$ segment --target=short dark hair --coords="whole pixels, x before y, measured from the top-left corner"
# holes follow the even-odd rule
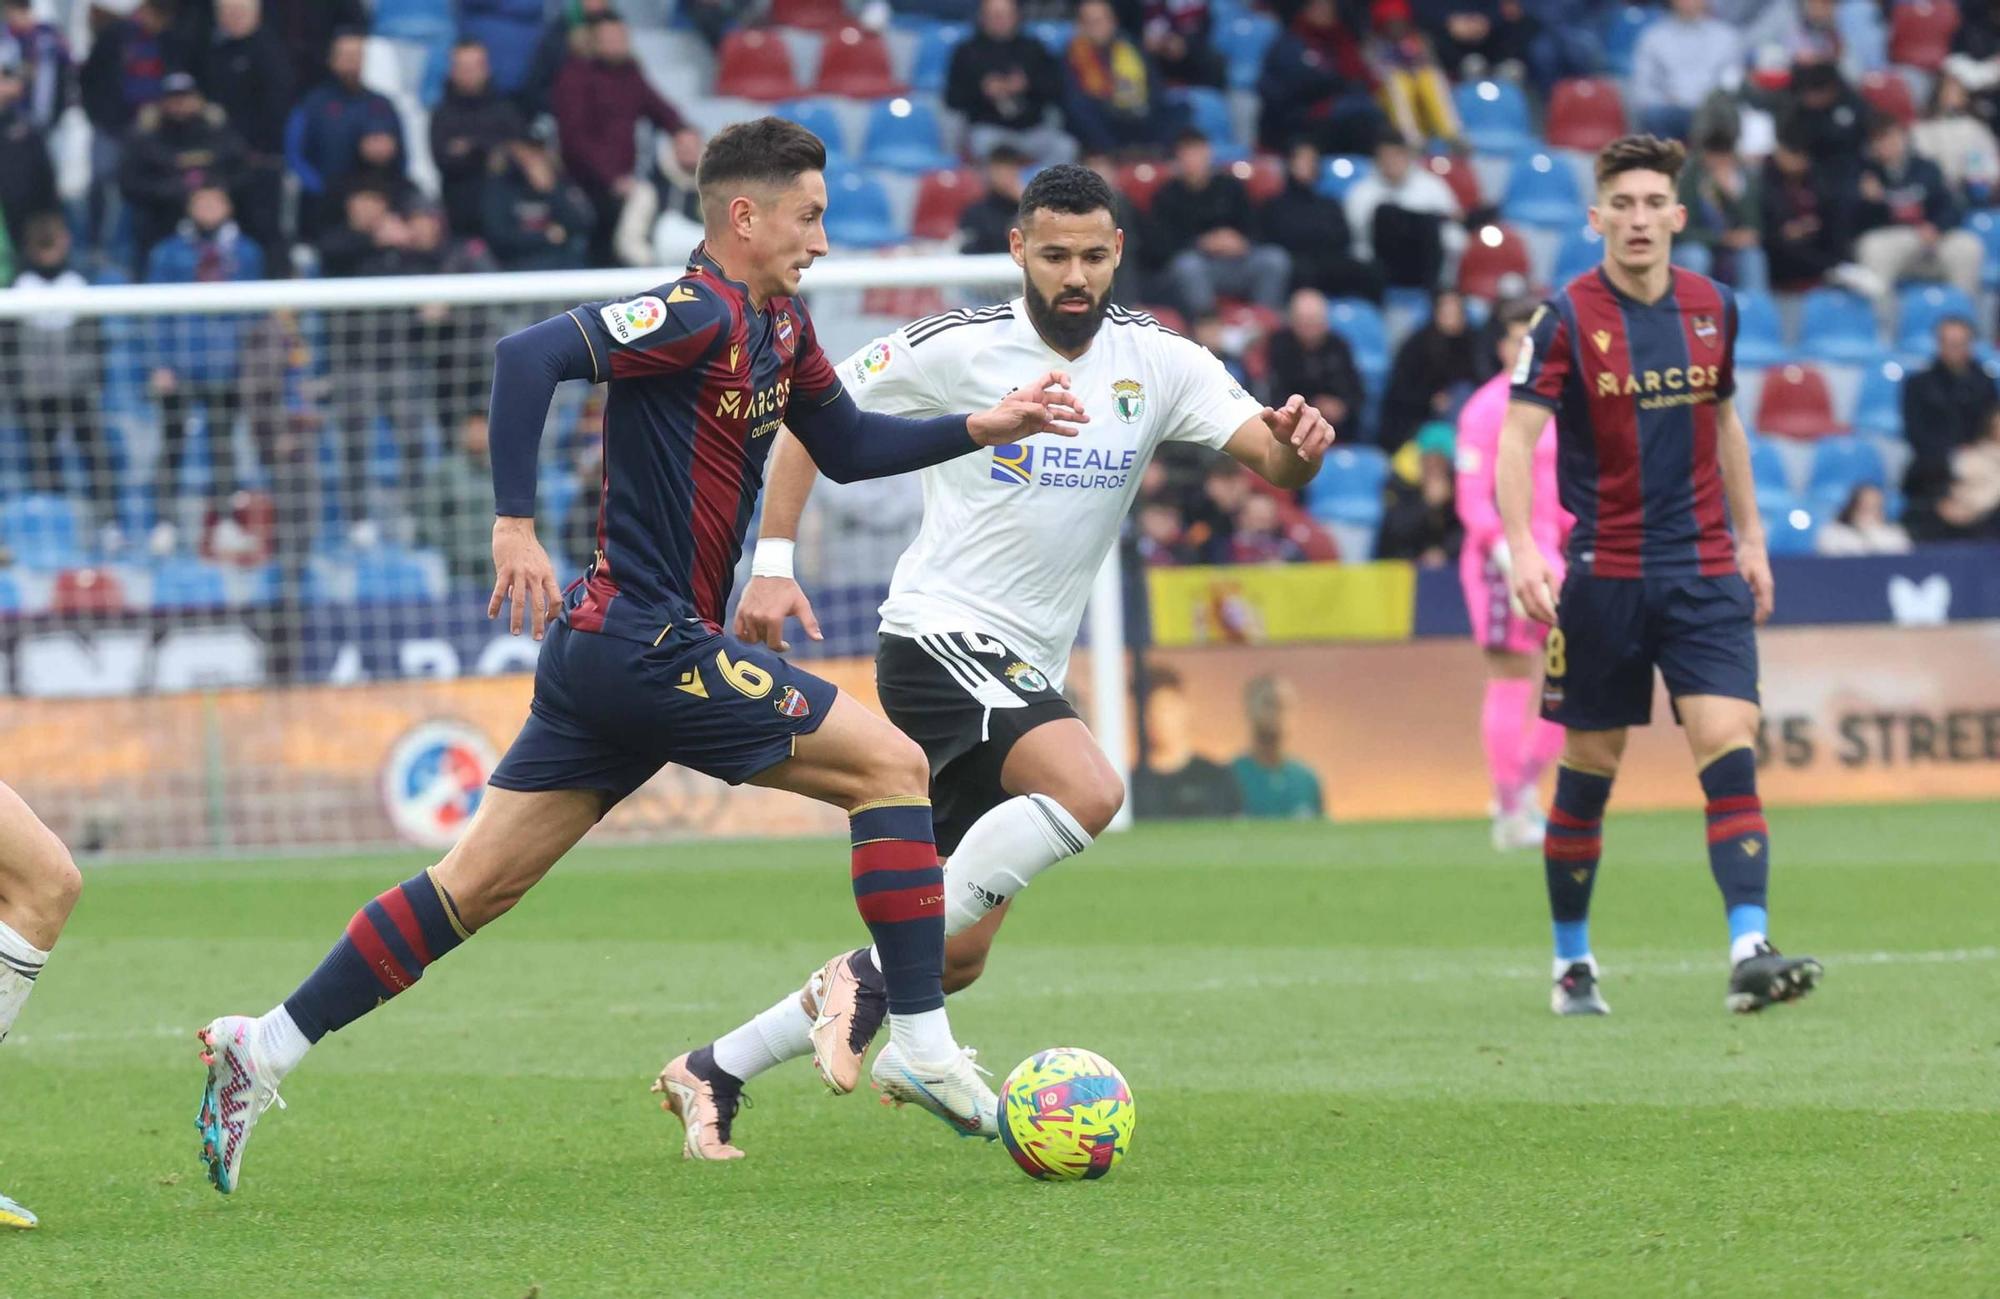
[[[1066,163],[1048,167],[1037,173],[1024,189],[1018,206],[1017,223],[1025,223],[1034,211],[1045,210],[1061,214],[1086,215],[1100,210],[1115,212],[1115,198],[1108,184],[1094,171],[1080,164]]]
[[[787,119],[771,115],[727,126],[710,139],[703,150],[697,171],[697,185],[702,197],[705,216],[710,201],[721,201],[720,189],[733,185],[758,185],[786,188],[805,172],[825,171],[827,156],[824,143],[810,130]]]
[[[1601,188],[1618,175],[1634,171],[1649,171],[1663,174],[1676,183],[1686,160],[1686,149],[1679,141],[1646,134],[1633,134],[1614,140],[1598,154],[1595,165],[1596,184]]]
[[[1541,305],[1531,298],[1521,298],[1503,303],[1495,315],[1502,329],[1516,325],[1526,325],[1533,321]]]
[[[1184,128],[1177,133],[1172,144],[1177,149],[1184,144],[1199,143],[1212,146],[1212,142],[1204,131],[1192,126]]]

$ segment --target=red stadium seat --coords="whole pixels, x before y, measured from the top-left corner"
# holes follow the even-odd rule
[[[1602,78],[1575,78],[1558,82],[1553,89],[1546,116],[1545,132],[1549,146],[1594,153],[1627,132],[1627,118],[1621,95],[1615,82]]]
[[[1427,165],[1432,172],[1444,179],[1458,202],[1463,213],[1471,214],[1486,206],[1477,171],[1469,159],[1455,159],[1448,155],[1436,155],[1427,159]]]
[[[840,0],[773,0],[764,22],[773,26],[798,28],[818,32],[831,32],[852,24],[853,18]]]
[[[1917,108],[1908,84],[1903,77],[1892,71],[1876,71],[1864,75],[1859,84],[1860,94],[1867,103],[1879,112],[1894,119],[1906,127],[1917,119]]]
[[[1127,163],[1119,168],[1117,188],[1142,212],[1149,211],[1153,196],[1171,177],[1171,170],[1163,165],[1149,162]]]
[[[1518,276],[1522,282],[1514,291],[1528,288],[1532,273],[1528,246],[1522,237],[1507,226],[1495,224],[1481,227],[1474,231],[1459,266],[1458,291],[1468,296],[1491,300],[1502,295],[1502,281],[1511,276]]]
[[[956,231],[962,211],[981,194],[981,183],[976,173],[962,170],[930,172],[920,181],[912,219],[913,238],[933,240],[950,239]]]
[[[53,587],[51,609],[57,615],[106,614],[119,612],[125,608],[124,592],[115,574],[106,569],[84,568],[59,572]]]
[[[1891,63],[1914,67],[1927,72],[1935,72],[1949,53],[1960,19],[1959,10],[1953,0],[1907,0],[1896,5],[1891,13],[1888,52]]]
[[[814,94],[871,99],[898,95],[904,90],[892,69],[889,47],[881,35],[849,25],[827,36],[823,46]]]
[[[1185,337],[1191,334],[1185,317],[1174,307],[1163,306],[1141,306],[1138,310],[1153,317],[1159,325]]]
[[[797,98],[803,93],[796,78],[789,52],[781,38],[770,32],[758,30],[728,32],[718,49],[718,69],[713,93],[717,95],[771,101]]]
[[[1845,431],[1839,424],[1826,380],[1819,370],[1812,366],[1792,364],[1772,369],[1766,375],[1754,423],[1757,431],[1767,435],[1809,439]]]
[[[1229,166],[1229,173],[1244,184],[1253,203],[1262,204],[1283,191],[1286,179],[1283,163],[1272,155],[1260,155],[1249,160],[1237,161]]]

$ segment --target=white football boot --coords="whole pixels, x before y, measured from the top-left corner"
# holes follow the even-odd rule
[[[197,1033],[208,1074],[196,1126],[202,1137],[201,1156],[212,1184],[224,1195],[233,1192],[240,1183],[240,1169],[245,1145],[259,1117],[274,1104],[284,1109],[270,1067],[259,1060],[255,1043],[257,1020],[244,1016],[222,1016]]]
[[[1492,846],[1496,852],[1539,850],[1544,845],[1546,834],[1546,821],[1531,804],[1525,804],[1513,813],[1497,813],[1492,820]]]
[[[0,1227],[23,1229],[32,1229],[38,1226],[38,1220],[32,1212],[3,1194],[0,1194]]]
[[[893,1039],[878,1052],[870,1073],[886,1104],[915,1104],[940,1118],[962,1136],[998,1139],[998,1097],[982,1078],[991,1074],[976,1064],[976,1050],[962,1047],[959,1053],[938,1064],[920,1064],[909,1059]]]

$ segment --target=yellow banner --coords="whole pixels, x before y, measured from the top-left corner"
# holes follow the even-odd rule
[[[1376,641],[1408,639],[1413,631],[1416,573],[1409,563],[1392,561],[1361,564],[1298,564],[1259,566],[1155,568],[1148,575],[1154,643],[1165,646],[1282,643],[1305,641]]]

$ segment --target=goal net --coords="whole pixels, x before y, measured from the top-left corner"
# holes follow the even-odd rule
[[[494,344],[502,334],[582,301],[634,295],[674,272],[602,272],[47,289],[0,294],[0,682],[0,772],[78,849],[130,854],[339,849],[403,842],[448,843],[476,807],[487,772],[525,718],[537,645],[488,620],[492,494],[483,441]],[[831,679],[871,700],[875,609],[922,512],[916,479],[817,487],[799,548],[799,567],[828,636],[809,652]],[[835,358],[930,310],[1001,300],[1018,290],[1019,272],[1008,259],[935,256],[834,260],[810,272],[804,289],[825,349]],[[669,769],[610,817],[598,833],[628,838],[836,829],[839,816],[800,799]],[[559,389],[541,443],[538,531],[567,583],[591,553],[600,480],[601,390],[573,382]]]

